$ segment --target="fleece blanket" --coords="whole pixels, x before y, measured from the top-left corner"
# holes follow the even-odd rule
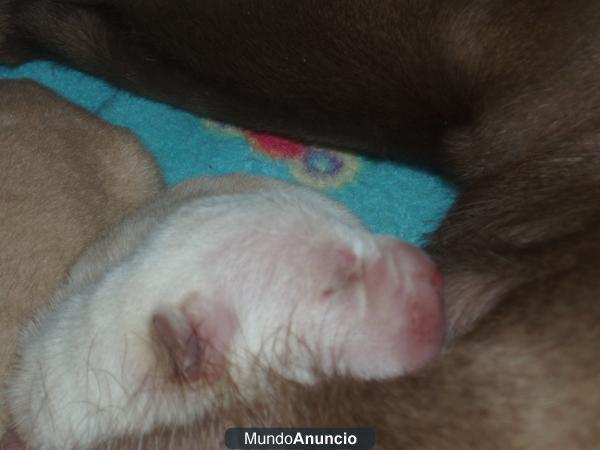
[[[419,245],[425,244],[425,235],[434,230],[454,200],[455,192],[451,186],[434,174],[412,167],[390,162],[374,161],[345,153],[340,149],[328,149],[307,146],[272,136],[239,129],[204,119],[165,104],[138,97],[93,77],[52,62],[38,61],[16,68],[0,67],[0,78],[30,78],[48,86],[69,99],[116,125],[127,127],[137,134],[159,163],[170,186],[195,176],[215,175],[236,172],[243,172],[289,180],[315,188],[343,202],[362,218],[369,228],[378,233],[389,234]]]

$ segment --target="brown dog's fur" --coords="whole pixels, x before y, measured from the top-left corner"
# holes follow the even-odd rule
[[[129,211],[143,204],[162,188],[162,179],[155,162],[130,132],[106,123],[60,97],[48,89],[27,80],[8,81],[0,81],[0,166],[2,173],[0,184],[0,336],[0,380],[4,381],[13,361],[18,332],[40,307],[48,303],[52,293],[67,275],[67,268],[89,244]],[[0,399],[0,430],[4,429],[6,418],[3,399]]]
[[[593,448],[600,440],[596,422],[600,409],[600,366],[597,360],[600,280],[600,152],[600,82],[600,4],[594,0],[445,0],[278,0],[182,0],[178,2],[163,0],[12,0],[6,10],[11,28],[1,54],[9,62],[25,55],[49,55],[139,92],[219,119],[321,143],[343,145],[387,157],[400,157],[401,149],[411,148],[411,156],[432,163],[451,177],[462,190],[457,202],[428,247],[446,273],[449,322],[455,341],[438,363],[417,376],[380,384],[335,380],[328,386],[307,392],[282,383],[283,396],[231,420],[253,424],[364,425],[375,427],[379,447],[394,450],[402,448]],[[220,431],[228,421],[224,413],[214,429]]]

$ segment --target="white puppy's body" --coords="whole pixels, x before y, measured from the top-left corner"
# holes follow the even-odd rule
[[[235,382],[237,394],[251,398],[267,386],[261,386],[261,368],[300,382],[312,382],[315,369],[328,374],[339,372],[365,378],[380,378],[398,375],[422,365],[439,350],[443,333],[439,275],[421,251],[392,239],[371,235],[352,214],[335,202],[306,189],[266,179],[233,176],[192,182],[174,189],[118,226],[108,237],[94,245],[72,269],[69,281],[56,294],[52,307],[39,316],[24,334],[22,359],[10,390],[11,410],[21,436],[36,448],[83,448],[117,435],[142,433],[158,426],[185,424],[227,402],[233,391],[224,380]]]

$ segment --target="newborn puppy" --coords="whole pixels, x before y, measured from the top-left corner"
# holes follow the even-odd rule
[[[139,435],[157,427],[184,426],[242,399],[248,402],[269,394],[268,373],[302,384],[312,384],[322,376],[347,375],[362,379],[381,379],[405,374],[423,366],[440,350],[444,331],[440,274],[419,249],[388,237],[373,236],[350,212],[337,203],[308,189],[267,179],[231,176],[217,179],[199,179],[173,189],[122,222],[107,237],[94,244],[71,269],[68,281],[54,294],[52,306],[38,316],[23,336],[21,361],[10,383],[10,409],[20,435],[32,448],[55,449],[87,448],[116,435]]]
[[[162,180],[156,165],[134,136],[126,130],[107,124],[44,87],[27,80],[1,80],[0,85],[0,296],[0,428],[0,435],[6,426],[5,384],[8,371],[13,364],[19,330],[48,301],[51,294],[66,278],[68,268],[89,244],[131,210],[142,205],[162,188]]]

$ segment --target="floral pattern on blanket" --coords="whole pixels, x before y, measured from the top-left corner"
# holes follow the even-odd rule
[[[360,159],[353,155],[333,150],[306,145],[273,135],[246,130],[242,130],[231,126],[204,119],[204,126],[210,129],[219,130],[227,134],[243,136],[254,150],[273,160],[283,160],[288,162],[289,172],[297,182],[319,189],[338,188],[352,182],[360,168]]]

